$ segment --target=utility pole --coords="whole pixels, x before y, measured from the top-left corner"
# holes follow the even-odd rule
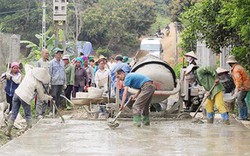
[[[42,6],[43,13],[42,20],[42,47],[43,49],[46,48],[46,34],[45,36],[46,30],[46,0],[42,0],[43,5]]]
[[[179,65],[178,64],[178,45],[177,47],[178,41],[178,22],[174,22],[175,32],[175,57],[174,55],[175,59],[174,58],[175,62],[175,66]]]
[[[66,26],[67,10],[67,5],[68,1],[66,0],[53,0],[53,17],[55,29],[55,36],[56,38],[55,43],[55,47],[58,47],[59,43],[59,30],[62,29],[64,34],[63,35],[63,42],[62,40],[63,45],[63,49],[65,52],[66,48]]]

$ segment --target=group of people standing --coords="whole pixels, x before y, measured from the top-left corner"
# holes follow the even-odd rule
[[[26,130],[31,127],[32,123],[31,108],[31,103],[35,97],[35,102],[37,118],[43,118],[45,115],[48,107],[53,105],[48,103],[53,100],[58,108],[63,108],[60,95],[64,92],[65,96],[69,99],[76,96],[76,92],[87,92],[89,87],[96,87],[104,90],[104,96],[107,96],[109,84],[114,84],[115,71],[119,68],[123,68],[126,72],[130,72],[130,68],[127,61],[124,62],[122,55],[117,55],[115,58],[108,62],[107,58],[101,56],[98,61],[94,61],[93,57],[84,56],[80,55],[80,56],[71,60],[69,55],[63,55],[64,51],[59,48],[55,48],[52,53],[53,59],[49,61],[49,52],[46,48],[41,51],[41,58],[35,63],[35,67],[26,72],[24,79],[19,68],[19,63],[15,62],[11,63],[10,71],[8,71],[1,76],[2,81],[6,79],[6,85],[5,89],[6,93],[6,100],[10,105],[11,114],[8,123],[8,127],[5,133],[7,136],[11,136],[11,130],[18,113],[21,105],[24,109],[25,117],[27,125],[25,129]],[[52,116],[52,107],[49,108],[49,116]],[[71,109],[70,103],[66,103],[66,108]]]
[[[250,90],[250,79],[246,71],[238,62],[232,54],[227,58],[227,62],[231,68],[230,75],[228,70],[221,68],[216,69],[212,67],[199,67],[196,62],[197,58],[193,51],[188,53],[184,55],[189,64],[185,72],[185,77],[189,83],[189,85],[196,83],[203,87],[207,93],[207,98],[205,102],[206,103],[207,121],[209,123],[213,123],[214,119],[214,104],[221,115],[222,119],[225,124],[229,124],[229,117],[228,112],[225,107],[223,97],[223,93],[231,93],[234,98],[237,99],[236,102],[238,106],[238,120],[248,120],[248,110],[245,99],[247,95]]]

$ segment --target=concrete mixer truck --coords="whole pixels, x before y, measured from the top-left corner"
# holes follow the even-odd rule
[[[178,116],[182,115],[182,109],[183,101],[181,96],[179,96],[180,88],[180,84],[173,70],[170,65],[166,62],[155,56],[145,51],[138,51],[131,66],[132,67],[131,72],[140,73],[147,76],[152,79],[154,84],[156,88],[154,95],[153,94],[152,104],[157,103],[159,103],[167,99],[168,99],[169,96],[174,95],[176,100],[174,104],[170,109],[162,109],[162,111],[150,112],[150,115],[157,117],[165,117],[174,116],[172,115]],[[129,113],[133,112],[128,110],[130,109],[125,109],[126,111],[121,116],[127,117]],[[128,89],[129,93],[134,94],[138,91],[137,90],[130,88]],[[117,94],[116,97],[120,97]]]

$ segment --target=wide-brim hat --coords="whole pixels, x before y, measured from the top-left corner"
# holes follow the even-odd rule
[[[228,64],[231,63],[237,63],[237,59],[236,61],[235,56],[231,55],[227,58],[226,64],[227,62]]]
[[[216,70],[217,74],[225,73],[230,72],[228,70],[220,67],[219,66]]]
[[[100,55],[99,57],[99,61],[101,59],[106,59],[104,60],[108,59],[103,55]]]
[[[198,68],[199,68],[199,66],[192,64],[190,64],[186,69],[185,75],[189,74],[190,72]]]
[[[196,54],[192,51],[189,52],[183,55],[186,56],[187,58],[187,56],[191,57],[195,59],[197,59],[197,58]]]
[[[32,69],[31,72],[34,77],[38,80],[45,84],[48,84],[50,81],[50,75],[48,71],[48,69],[37,67],[36,67]]]

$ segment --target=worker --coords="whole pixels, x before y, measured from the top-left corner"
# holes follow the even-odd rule
[[[248,110],[245,99],[249,90],[250,90],[250,79],[247,73],[243,67],[239,64],[233,55],[230,55],[227,59],[227,63],[230,64],[232,77],[234,81],[236,87],[233,96],[235,98],[237,98],[238,111],[239,113],[238,119],[241,120],[249,120],[248,117]]]
[[[5,85],[6,99],[7,103],[11,104],[10,105],[9,110],[9,113],[12,109],[12,104],[14,93],[16,89],[19,85],[20,84],[22,79],[22,75],[19,69],[19,63],[17,62],[13,62],[12,64],[11,62],[11,67],[10,72],[5,72],[7,73],[2,74],[1,78],[2,80],[6,79],[6,87]],[[7,68],[9,68],[8,66]]]
[[[197,61],[196,63],[197,59],[197,57],[195,53],[192,51],[189,52],[183,55],[186,57],[186,61],[187,61],[189,65],[192,64],[197,65]]]
[[[201,86],[197,85],[193,86],[191,83],[187,82],[185,75],[186,69],[187,69],[186,67],[181,70],[181,83],[182,89],[181,89],[183,97],[183,98],[185,105],[185,111],[196,111],[196,107],[194,107],[193,102],[192,96],[193,97],[195,96],[193,95],[192,95],[192,91],[196,89],[194,88],[198,88]],[[183,55],[186,57],[186,61],[188,62],[188,66],[193,65],[197,65],[196,60],[197,62],[197,57],[193,51],[191,51]],[[199,95],[197,95],[194,97],[199,98]]]
[[[43,49],[41,52],[41,57],[36,63],[36,67],[40,67],[44,68],[49,71],[49,61],[48,59],[49,55],[49,51],[47,49]],[[37,99],[36,106],[36,110],[37,118],[39,119],[43,118],[46,112],[47,107],[48,105],[49,104],[42,100],[41,101],[38,97]],[[46,89],[48,90],[49,88],[49,84],[45,84]]]
[[[16,90],[13,99],[13,106],[11,115],[8,121],[8,126],[6,132],[5,130],[5,135],[10,137],[11,135],[11,131],[14,124],[14,122],[20,109],[21,104],[24,110],[26,122],[27,126],[25,127],[25,131],[32,127],[32,121],[31,106],[31,102],[33,98],[35,93],[37,94],[40,100],[43,100],[47,102],[47,101],[52,99],[52,96],[48,95],[45,94],[45,88],[44,84],[48,84],[50,81],[50,76],[48,72],[49,71],[44,68],[40,68],[36,67],[32,69],[31,70],[31,71],[27,73],[26,74],[24,78]]]
[[[219,67],[216,70],[219,80],[222,84],[225,90],[224,89],[224,93],[232,93],[230,92],[234,91],[235,87],[234,81],[233,80],[229,73],[229,70]]]
[[[133,111],[133,121],[135,126],[140,127],[142,122],[143,125],[150,125],[149,114],[149,106],[152,100],[152,97],[154,93],[155,89],[155,87],[152,80],[148,77],[144,75],[137,73],[125,73],[122,69],[118,69],[115,74],[117,80],[125,81],[124,82],[124,90],[121,103],[120,110],[123,110],[124,108],[125,101],[127,97],[128,89],[130,87],[136,89],[138,89],[138,91],[133,97],[132,95],[132,100],[136,100],[135,101],[132,107]]]
[[[71,96],[72,92],[75,79],[75,70],[74,66],[70,63],[70,56],[68,55],[64,55],[62,59],[63,59],[65,66],[66,78],[67,82],[66,80],[66,85],[67,85],[64,91],[65,95],[68,99],[71,99]],[[66,109],[69,110],[73,107],[72,106],[67,100],[66,105]]]
[[[189,66],[186,71],[186,79],[189,81],[194,81],[195,78],[199,84],[204,87],[204,89],[208,92],[207,94],[207,98],[205,102],[206,103],[207,121],[207,123],[213,123],[214,119],[214,106],[215,104],[218,110],[221,115],[224,124],[228,125],[230,124],[229,120],[229,116],[227,111],[224,105],[223,94],[223,89],[224,89],[222,85],[217,78],[217,75],[215,69],[211,67],[202,67],[198,68],[198,66],[192,64],[192,65]],[[213,85],[215,85],[214,88],[213,87],[212,89]],[[209,93],[210,89],[212,91]]]

